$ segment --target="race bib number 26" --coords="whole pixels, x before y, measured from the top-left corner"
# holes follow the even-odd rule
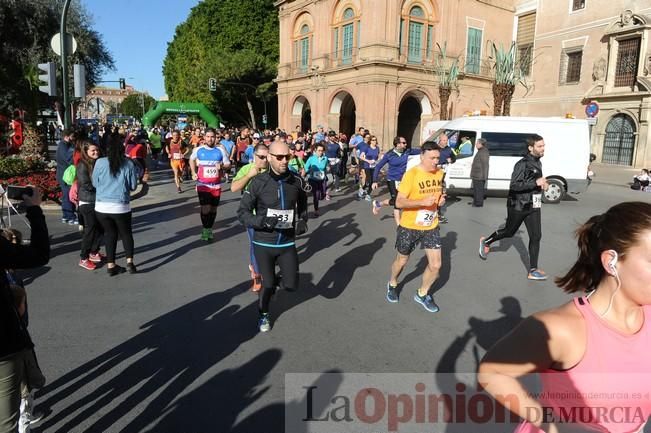
[[[437,215],[437,212],[432,210],[422,209],[424,210],[419,210],[417,214],[415,223],[420,226],[427,227],[432,225]]]

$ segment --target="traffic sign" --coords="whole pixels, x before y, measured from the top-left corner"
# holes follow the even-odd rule
[[[209,78],[209,90],[212,91],[216,91],[217,89],[217,80],[214,78]]]
[[[268,120],[267,115],[265,114],[263,114],[262,119],[263,124],[266,125]]]
[[[66,32],[66,44],[68,55],[74,54],[77,48],[77,43],[74,37],[70,34]],[[51,42],[51,47],[56,54],[60,56],[61,54],[61,43],[60,45],[61,38],[59,32],[52,37]]]
[[[595,102],[591,102],[586,105],[585,112],[586,116],[590,118],[594,118],[599,112],[599,105]]]

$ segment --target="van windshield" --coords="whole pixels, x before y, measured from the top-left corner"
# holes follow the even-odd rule
[[[444,134],[448,137],[448,144],[455,154],[457,159],[469,157],[474,154],[474,144],[477,135],[475,131],[454,130],[442,128],[437,131],[426,141],[429,142],[439,143],[440,136]]]

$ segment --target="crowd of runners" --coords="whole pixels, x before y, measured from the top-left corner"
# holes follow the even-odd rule
[[[133,258],[133,242],[129,196],[139,182],[145,184],[152,169],[171,167],[175,190],[180,194],[191,190],[196,191],[199,206],[200,238],[207,243],[215,240],[213,230],[223,189],[230,183],[230,191],[243,194],[237,215],[249,238],[249,270],[252,291],[259,292],[259,329],[263,332],[270,330],[269,301],[279,285],[290,291],[299,287],[295,237],[306,232],[308,218],[318,218],[321,201],[330,201],[333,195],[350,194],[369,205],[369,217],[380,215],[384,207],[391,210],[396,227],[396,254],[386,286],[386,301],[397,304],[401,292],[398,279],[417,245],[424,251],[428,263],[413,299],[431,313],[440,310],[429,292],[441,268],[441,247],[440,224],[447,223],[445,177],[446,170],[469,142],[461,140],[457,148],[451,148],[449,138],[444,131],[418,148],[410,147],[406,138],[399,135],[384,147],[368,129],[361,127],[350,137],[319,125],[316,132],[270,130],[191,128],[183,130],[155,127],[148,131],[105,128],[95,143],[80,131],[66,131],[57,151],[60,179],[71,165],[77,167],[77,177],[71,186],[61,180],[65,199],[76,185],[80,196],[64,202],[62,223],[79,223],[84,232],[79,266],[93,271],[104,260],[110,275],[116,275],[126,270],[115,263],[115,245],[119,236],[124,243],[129,273],[138,272]],[[541,232],[540,205],[542,192],[547,188],[540,161],[544,153],[544,137],[532,136],[522,147],[528,154],[515,166],[507,208],[507,226],[479,241],[479,256],[486,260],[493,242],[513,235],[524,221],[529,234],[530,280],[543,280],[548,277],[538,266]],[[102,239],[106,246],[106,256],[99,252]],[[485,143],[479,138],[476,147],[480,150]],[[488,172],[488,158],[486,154],[484,172]],[[276,265],[280,267],[280,275],[275,274]]]

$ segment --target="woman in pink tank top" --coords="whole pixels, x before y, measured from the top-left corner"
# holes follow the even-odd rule
[[[559,307],[534,314],[499,342],[486,354],[479,367],[479,384],[490,394],[524,420],[517,429],[516,433],[568,433],[589,432],[640,433],[651,413],[651,203],[627,202],[612,207],[605,213],[591,218],[577,230],[579,255],[577,261],[565,276],[556,279],[556,284],[568,293],[587,293]],[[541,391],[535,395],[529,394],[522,384],[523,377],[534,372],[540,375]]]

